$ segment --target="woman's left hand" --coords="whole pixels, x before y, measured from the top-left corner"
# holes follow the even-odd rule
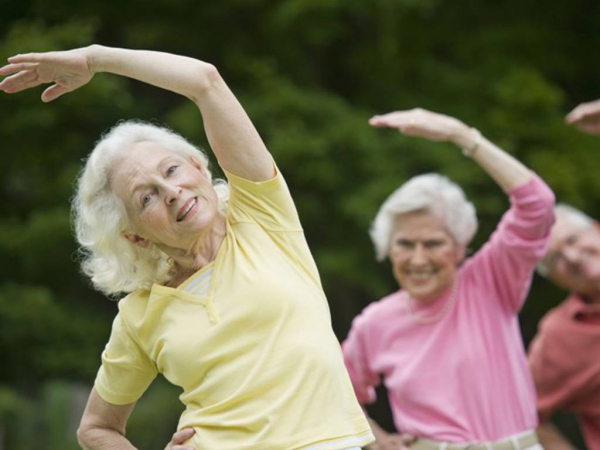
[[[188,440],[195,434],[195,430],[192,428],[185,428],[173,434],[172,439],[166,446],[165,450],[194,450],[193,446],[185,445],[183,444]]]
[[[9,64],[0,69],[0,75],[7,77],[0,84],[0,90],[9,93],[15,93],[44,84],[54,83],[42,93],[42,101],[47,102],[52,101],[64,94],[73,91],[86,84],[91,80],[94,74],[92,67],[89,47],[67,51],[40,53],[33,53],[18,55],[8,58]]]
[[[370,125],[377,127],[385,127],[396,128],[400,132],[408,136],[421,137],[435,141],[451,141],[459,145],[466,134],[467,136],[471,130],[463,123],[455,118],[423,109],[419,108],[409,110],[392,112],[387,114],[374,116],[369,121]]]

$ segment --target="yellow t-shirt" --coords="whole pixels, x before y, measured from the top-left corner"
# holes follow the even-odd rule
[[[227,173],[230,189],[226,236],[215,260],[176,289],[157,285],[149,291],[136,291],[119,302],[119,309],[95,384],[96,390],[103,399],[114,404],[127,404],[138,400],[158,372],[183,390],[180,399],[186,407],[180,419],[179,428],[194,427],[197,434],[188,442],[200,450],[281,450],[302,449],[319,444],[332,450],[365,445],[373,440],[369,426],[357,401],[344,365],[340,347],[332,329],[329,308],[293,202],[283,178],[280,174],[267,182],[255,183]],[[212,265],[208,295],[200,297],[183,290]]]

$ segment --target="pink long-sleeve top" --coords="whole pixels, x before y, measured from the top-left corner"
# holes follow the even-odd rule
[[[410,306],[401,290],[371,304],[354,320],[348,337],[343,344],[344,357],[356,394],[361,404],[375,402],[375,388],[382,378],[388,392],[395,424],[398,430],[439,441],[460,442],[493,441],[537,427],[535,387],[528,366],[517,316],[528,293],[536,262],[543,256],[554,217],[554,194],[538,177],[534,176],[531,180],[509,192],[511,208],[503,217],[490,239],[475,255],[464,262],[457,272],[454,300],[448,308],[452,287],[431,303],[412,302]],[[423,318],[441,317],[433,323],[424,323]]]

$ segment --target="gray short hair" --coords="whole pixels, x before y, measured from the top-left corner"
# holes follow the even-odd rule
[[[125,121],[116,125],[97,142],[78,178],[76,192],[72,201],[72,216],[76,237],[80,246],[81,263],[82,271],[89,276],[94,287],[109,296],[115,296],[122,293],[128,293],[141,288],[149,289],[153,283],[164,283],[168,278],[171,264],[167,255],[155,247],[142,248],[131,243],[122,236],[123,231],[131,231],[132,227],[123,203],[111,189],[109,180],[113,166],[123,153],[139,142],[154,142],[171,151],[187,158],[194,157],[206,171],[210,180],[211,176],[206,155],[180,135],[166,128],[138,121]],[[228,191],[227,182],[218,179],[211,181],[219,199],[219,210],[224,213],[227,207]]]
[[[568,223],[578,230],[584,230],[593,226],[595,222],[593,219],[581,211],[567,204],[560,203],[555,206],[554,211],[556,219],[555,226],[560,221],[564,221]],[[546,260],[542,259],[538,263],[536,267],[538,273],[545,277],[549,274],[550,269],[547,264]]]
[[[390,195],[380,208],[370,230],[370,235],[375,247],[377,259],[382,260],[388,256],[391,236],[396,218],[399,214],[422,210],[426,210],[441,218],[448,231],[457,244],[465,246],[471,241],[475,234],[478,226],[475,208],[472,203],[467,200],[463,191],[460,187],[442,175],[432,173],[413,177]]]

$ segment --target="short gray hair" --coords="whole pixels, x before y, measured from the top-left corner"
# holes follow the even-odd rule
[[[381,261],[388,256],[391,237],[396,217],[401,214],[415,211],[426,210],[441,218],[448,231],[457,244],[465,246],[471,241],[475,234],[478,226],[475,208],[472,203],[467,200],[463,191],[460,187],[442,175],[432,173],[413,177],[390,195],[380,208],[370,230],[370,235],[375,247],[377,259]]]
[[[208,166],[208,159],[204,153],[181,136],[167,128],[138,121],[125,121],[116,125],[97,142],[78,178],[76,192],[72,201],[72,218],[76,236],[80,249],[82,271],[91,278],[91,282],[96,289],[110,296],[131,292],[142,288],[149,289],[153,283],[163,283],[168,280],[171,264],[167,255],[155,247],[142,248],[130,242],[121,235],[125,231],[131,231],[132,227],[121,199],[111,189],[109,180],[114,163],[134,145],[141,142],[153,142],[159,144],[166,149],[187,158],[194,157],[206,171],[210,180],[212,179]],[[224,213],[227,207],[228,187],[225,180],[212,180],[219,202],[219,210]]]
[[[568,223],[578,230],[584,230],[593,226],[595,222],[593,219],[581,211],[567,204],[560,203],[555,206],[554,211],[556,219],[555,226],[560,220]],[[550,270],[545,259],[541,259],[538,263],[536,267],[538,273],[545,277],[548,275]]]

